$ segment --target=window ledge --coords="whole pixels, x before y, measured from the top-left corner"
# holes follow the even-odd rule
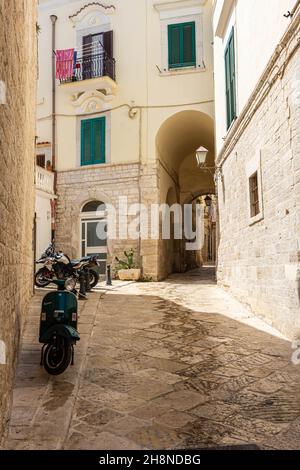
[[[163,77],[165,76],[182,75],[198,73],[202,73],[206,71],[207,70],[206,67],[200,66],[196,67],[195,66],[191,67],[183,67],[171,69],[166,70],[159,72],[159,76]]]
[[[249,220],[249,226],[252,226],[261,221],[265,218],[264,217],[262,213],[260,213],[255,216],[256,217],[251,217]]]
[[[229,127],[226,131],[226,134],[224,138],[223,136],[223,141],[225,142],[227,138],[235,124],[236,120],[237,122],[238,116],[235,116],[235,117],[232,121]]]
[[[104,163],[94,163],[81,165],[78,167],[77,168],[78,170],[87,169],[95,169],[100,167],[107,166],[110,164],[106,162],[102,162]],[[74,169],[76,169],[75,167]]]

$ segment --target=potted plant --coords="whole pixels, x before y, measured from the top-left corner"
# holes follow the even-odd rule
[[[116,256],[115,261],[118,263],[115,267],[117,273],[120,280],[128,281],[132,280],[133,281],[137,281],[140,279],[141,275],[141,269],[137,267],[136,263],[134,261],[134,250],[130,249],[128,252],[124,250],[125,260],[120,259]]]

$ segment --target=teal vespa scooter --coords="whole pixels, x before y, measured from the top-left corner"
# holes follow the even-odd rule
[[[64,372],[70,364],[74,365],[74,346],[80,339],[77,329],[78,313],[78,304],[76,295],[71,291],[75,289],[75,285],[72,284],[73,280],[70,279],[66,280],[51,281],[57,285],[57,291],[47,293],[43,299],[40,325],[39,342],[43,344],[41,355],[41,364],[50,375],[58,375]]]

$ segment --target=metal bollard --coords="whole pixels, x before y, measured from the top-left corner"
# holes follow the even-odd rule
[[[109,265],[107,265],[106,272],[106,284],[107,286],[111,286],[112,285],[111,272],[111,266]]]

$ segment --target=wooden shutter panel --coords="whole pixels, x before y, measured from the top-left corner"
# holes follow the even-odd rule
[[[105,121],[106,121],[105,117],[104,117],[93,120],[93,145],[94,163],[104,163],[105,161]]]
[[[235,69],[235,59],[234,36],[234,29],[233,29],[226,48],[225,53],[225,67],[226,89],[226,99],[227,121],[227,128],[229,128],[232,122],[236,116],[236,92]]]
[[[234,37],[234,31],[233,29],[229,48],[230,58],[230,85],[231,101],[231,105],[232,121],[236,116],[236,98],[235,77],[235,58]]]
[[[182,37],[183,46],[182,55],[183,53],[182,62],[184,64],[191,64],[195,63],[195,23],[184,24],[182,29],[182,33],[183,39]]]
[[[231,109],[230,90],[230,62],[229,58],[230,54],[229,55],[229,50],[228,48],[225,52],[225,67],[226,87],[226,101],[227,121],[227,128],[229,128],[231,123]]]
[[[108,31],[103,34],[103,44],[105,52],[109,58],[113,58],[113,31]]]
[[[168,29],[169,43],[169,66],[175,66],[180,64],[180,38],[181,36],[180,25],[169,25]]]
[[[81,122],[81,163],[82,165],[91,164],[93,160],[92,149],[92,124],[91,120],[86,120]]]

